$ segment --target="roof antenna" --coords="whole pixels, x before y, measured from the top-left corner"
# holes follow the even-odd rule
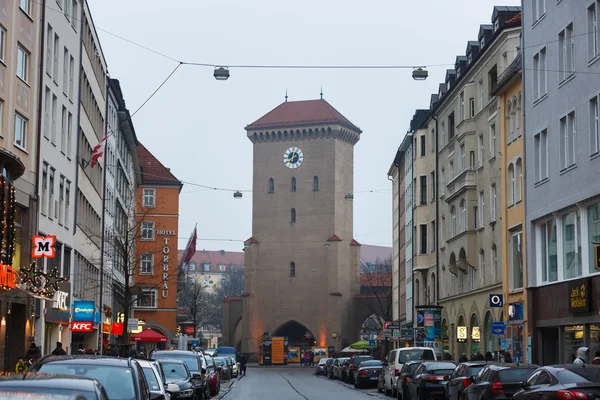
[[[286,89],[285,101],[287,104],[288,96],[287,87]]]
[[[323,95],[322,84],[321,86],[320,99],[323,100]]]

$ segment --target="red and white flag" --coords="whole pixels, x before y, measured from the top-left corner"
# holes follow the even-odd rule
[[[187,271],[187,265],[191,260],[196,251],[197,233],[197,228],[196,225],[184,251],[181,258],[180,267],[185,271]]]
[[[91,168],[92,168],[98,163],[98,159],[103,155],[104,142],[106,141],[107,137],[108,136],[104,136],[97,145],[93,148],[92,153]]]

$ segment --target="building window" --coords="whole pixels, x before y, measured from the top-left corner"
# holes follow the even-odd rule
[[[426,137],[425,135],[421,135],[420,138],[420,157],[425,157],[426,155]]]
[[[589,140],[590,144],[590,155],[594,155],[600,152],[600,127],[599,123],[600,115],[598,96],[594,96],[589,102],[589,122],[590,127],[589,130],[590,136]]]
[[[294,262],[291,262],[290,265],[290,277],[295,277],[296,275],[296,267]]]
[[[428,228],[427,224],[420,224],[420,243],[419,254],[424,255],[422,254],[427,254],[427,252],[428,246],[427,248],[428,235],[427,228]]]
[[[435,136],[435,130],[432,129],[431,131],[430,138],[430,152],[433,153],[434,153],[436,145]]]
[[[204,263],[203,262],[202,267],[203,272],[210,272],[211,270],[211,263]]]
[[[451,211],[451,217],[452,221],[450,222],[452,223],[451,228],[452,237],[456,236],[457,230],[456,211],[454,206],[452,206]]]
[[[272,178],[270,178],[269,181],[269,193],[274,193],[275,185],[274,179]]]
[[[546,0],[531,0],[532,2],[532,22],[535,23],[540,19],[546,14]]]
[[[558,38],[559,76],[559,82],[562,82],[571,76],[575,72],[574,63],[575,65],[574,55],[573,23],[570,23],[566,28],[559,33]]]
[[[521,289],[523,286],[523,265],[522,242],[522,232],[519,232],[512,235],[512,285],[511,289]]]
[[[68,179],[66,182],[65,191],[65,221],[64,223],[66,228],[68,229],[68,226],[70,222],[70,217],[69,219],[70,213],[70,201],[71,183]]]
[[[575,154],[577,150],[576,147],[576,138],[575,111],[573,111],[560,119],[560,151],[561,165],[563,170],[576,164]]]
[[[71,101],[73,99],[74,81],[74,63],[75,63],[74,59],[71,55],[70,57],[69,64],[69,73],[68,92],[68,96]]]
[[[547,92],[547,69],[546,50],[546,46],[539,51],[539,52],[534,55],[533,60],[533,74],[534,94],[533,98],[534,102],[540,100]]]
[[[140,274],[143,275],[152,275],[153,273],[153,254],[151,253],[143,253],[145,254],[141,254],[140,267]]]
[[[449,164],[449,179],[452,180],[454,179],[454,165],[453,161],[450,161]]]
[[[471,290],[474,290],[476,287],[476,271],[475,267],[471,266],[470,269],[470,286]]]
[[[474,98],[470,98],[469,101],[470,118],[474,118],[475,116],[476,111],[475,108],[475,100]]]
[[[436,248],[436,228],[435,221],[432,221],[431,224],[431,231],[430,250],[431,252],[435,252]]]
[[[67,95],[68,93],[68,76],[69,58],[69,54],[68,49],[64,46],[63,53],[63,80],[62,84],[63,88],[63,94]]]
[[[222,264],[221,264],[219,265],[218,265],[220,273],[221,272],[225,272],[226,270],[226,265]]]
[[[496,129],[495,124],[491,124],[490,127],[490,158],[494,158],[495,156],[496,142]]]
[[[541,225],[539,230],[540,234],[540,249],[542,269],[542,282],[555,282],[558,278],[558,256],[557,229],[556,220],[553,219]]]
[[[146,241],[153,241],[154,239],[154,233],[155,225],[153,221],[142,221],[141,228],[141,240]]]
[[[65,177],[62,175],[60,175],[59,182],[59,198],[58,221],[59,225],[63,225],[64,213],[64,195],[65,181]]]
[[[31,13],[31,0],[19,0],[19,6],[26,14],[30,15]]]
[[[486,280],[485,261],[485,257],[484,250],[482,249],[480,249],[479,256],[479,266],[481,274],[482,280],[482,285],[485,286],[486,284]]]
[[[318,176],[314,176],[313,179],[313,191],[318,192],[319,190],[319,180]]]
[[[589,206],[587,210],[588,226],[588,238],[589,256],[590,254],[589,263],[589,273],[595,273],[599,271],[595,269],[595,259],[594,248],[596,243],[600,243],[600,203],[596,203],[596,204]]]
[[[435,180],[435,172],[431,172],[430,179],[430,184],[432,185],[431,196],[431,202],[433,203],[435,200],[436,185]]]
[[[141,292],[138,296],[136,300],[136,308],[157,308],[157,289],[152,289],[150,290],[141,290]]]
[[[439,239],[441,244],[440,247],[444,247],[445,243],[445,231],[446,225],[445,220],[445,216],[442,216],[441,223],[441,228],[439,233],[440,235],[440,239]]]
[[[483,80],[480,80],[478,83],[478,99],[480,110],[483,110],[484,106],[484,102],[483,104],[484,98],[484,87]],[[481,47],[483,48],[483,44]]]
[[[17,76],[23,80],[24,82],[28,82],[29,62],[29,52],[25,48],[18,44],[17,65]]]
[[[491,216],[491,220],[492,222],[496,221],[497,205],[497,196],[496,185],[495,183],[491,185],[490,195],[490,199],[491,203],[490,206]]]
[[[155,204],[156,190],[154,189],[143,188],[143,207],[146,208],[155,208]]]
[[[564,267],[563,269],[564,279],[574,278],[582,275],[581,233],[581,220],[579,210],[573,210],[563,217],[562,224],[563,222],[562,237],[563,259]]]
[[[455,119],[454,112],[452,112],[448,117],[448,140],[449,140],[453,139],[455,132]]]
[[[461,216],[460,225],[461,232],[465,232],[467,229],[467,217],[466,206],[466,202],[463,198],[460,203]]]
[[[474,230],[478,229],[478,216],[479,216],[478,212],[478,208],[479,207],[475,206],[473,208],[473,228]]]
[[[297,178],[293,177],[291,179],[291,190],[292,192],[296,192],[296,179]]]
[[[484,142],[483,135],[479,135],[478,140],[478,161],[479,161],[478,165],[479,167],[483,167],[484,155]]]
[[[485,223],[484,198],[484,192],[482,191],[480,191],[479,195],[479,199],[480,219],[480,227],[483,228]]]
[[[56,218],[56,213],[54,200],[54,196],[55,192],[54,193],[55,175],[56,171],[54,168],[50,167],[49,182],[48,186],[49,192],[49,200],[48,217],[52,218]]]
[[[51,119],[51,128],[50,139],[53,144],[55,144],[56,140],[56,123],[57,115],[58,101],[57,96],[53,95],[52,98]]]
[[[516,187],[516,195],[515,193],[516,202],[518,202],[522,201],[523,188],[522,183],[523,183],[522,166],[522,162],[521,158],[519,158],[516,163],[515,176],[516,184],[515,189]]]
[[[76,23],[78,20],[77,15],[78,17],[78,0],[73,0],[72,5],[72,12],[71,25],[73,29],[77,32],[77,23]]]
[[[425,174],[424,176],[420,176],[420,190],[421,194],[420,199],[420,204],[422,205],[426,205],[427,203],[427,177]]]
[[[54,35],[52,27],[48,24],[47,30],[46,51],[46,71],[48,75],[52,76],[52,49],[53,39]]]
[[[465,145],[464,143],[460,145],[460,161],[461,159],[460,170],[461,172],[465,170],[466,168],[466,158],[465,149]]]
[[[469,166],[470,164],[470,169],[473,170],[475,169],[475,162],[476,164],[475,157],[475,153],[474,151],[470,151],[470,161]]]
[[[498,274],[498,257],[497,248],[495,244],[492,244],[492,260],[491,271],[492,283],[496,283]]]
[[[420,286],[419,281],[417,278],[415,281],[414,287],[415,285],[415,291],[414,295],[415,299],[415,305],[419,305],[420,297]]]
[[[59,37],[55,32],[54,38],[53,59],[53,81],[57,84],[58,84],[59,64],[59,57],[60,41]]]
[[[1,61],[5,61],[6,41],[6,30],[2,27],[0,25],[0,59]]]
[[[465,120],[465,97],[464,92],[461,92],[460,95],[460,113],[461,121]]]
[[[290,222],[292,223],[296,223],[296,212],[295,208],[291,208],[290,214],[291,212],[291,217]]]
[[[512,101],[508,101],[506,107],[506,115],[508,130],[507,141],[507,145],[508,143],[509,145],[512,140],[514,131],[514,123],[513,112]]]
[[[188,270],[191,271],[196,271],[196,263],[192,261],[190,262],[189,262],[188,266]]]
[[[547,134],[547,130],[545,129],[539,133],[535,135],[534,140],[534,148],[535,175],[536,183],[548,178],[548,151]]]
[[[413,159],[416,160],[417,154],[417,140],[416,135],[413,139]]]
[[[42,181],[41,188],[42,186],[41,207],[41,213],[46,215],[47,211],[47,188],[48,184],[47,182],[48,178],[48,174],[49,164],[46,162],[43,163],[42,174],[42,178],[41,176]]]
[[[514,165],[510,162],[508,169],[508,178],[509,186],[508,201],[509,201],[508,205],[511,206],[515,204],[515,174]]]
[[[594,1],[588,8],[587,14],[588,34],[588,56],[589,60],[593,60],[595,58],[599,55],[599,36],[597,10],[597,1]]]

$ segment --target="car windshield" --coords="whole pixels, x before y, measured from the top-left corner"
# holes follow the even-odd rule
[[[200,370],[198,363],[198,358],[194,355],[190,355],[170,354],[167,352],[165,353],[155,353],[154,356],[155,359],[174,359],[182,361],[186,363],[190,371],[196,372]]]
[[[499,382],[523,382],[527,380],[536,369],[534,368],[513,368],[509,369],[499,370]]]
[[[153,369],[149,367],[144,367],[142,369],[150,390],[153,391],[160,391],[160,386],[158,380],[158,379],[155,374]]]
[[[383,365],[383,361],[379,360],[370,360],[368,361],[364,361],[358,366],[361,367],[372,367],[381,366]]]
[[[470,372],[469,376],[473,376],[478,374],[481,369],[483,369],[484,365],[480,365],[482,366],[473,366],[469,368],[471,372]]]
[[[164,374],[167,381],[179,381],[187,379],[191,377],[183,364],[177,363],[161,362],[161,366]]]
[[[562,370],[557,373],[557,378],[561,384],[583,383],[592,382],[600,382],[600,369],[595,368],[591,369],[580,368],[572,370]]]
[[[363,356],[361,357],[355,357],[352,361],[352,363],[356,366],[360,364],[360,363],[364,361],[370,360],[373,358],[370,356]]]
[[[108,398],[112,400],[129,400],[135,398],[135,392],[134,381],[131,369],[117,366],[105,365],[76,364],[72,363],[50,363],[42,364],[38,372],[67,375],[82,376],[97,379],[105,388]]]
[[[409,361],[418,360],[434,360],[433,351],[426,349],[414,349],[410,350],[400,350],[399,363],[405,363]]]
[[[329,359],[320,359],[319,361],[319,365],[321,365],[326,364]]]
[[[26,386],[26,388],[17,386],[12,387],[10,386],[2,386],[0,389],[0,399],[7,400],[30,398],[34,396],[36,400],[70,400],[75,398],[89,400],[96,400],[97,398],[95,392],[83,392],[79,390],[75,390],[62,388],[43,388]]]

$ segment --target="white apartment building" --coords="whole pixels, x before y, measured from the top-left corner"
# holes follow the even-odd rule
[[[106,133],[105,121],[107,97],[107,67],[87,2],[83,2],[81,22],[82,50],[81,60],[79,128],[77,140],[77,151],[78,161],[76,207],[75,216],[76,220],[75,235],[75,253],[73,277],[73,300],[82,300],[95,301],[96,311],[102,311],[99,303],[102,230],[103,190],[103,161],[92,168],[91,163],[93,147],[102,141]],[[102,325],[100,324],[90,333],[73,333],[71,339],[72,348],[76,348],[81,344],[85,348],[98,348]]]
[[[62,12],[45,12],[44,26],[41,89],[41,130],[39,165],[40,192],[39,217],[39,235],[56,235],[56,257],[52,259],[44,259],[46,272],[58,267],[62,276],[72,281],[73,250],[75,246],[74,236],[77,160],[77,121],[79,110],[80,30],[80,20],[81,8],[78,0],[57,1],[56,7],[62,8]],[[36,335],[45,355],[53,350],[57,341],[63,342],[63,337],[69,331],[68,322],[68,310],[57,309],[59,303],[52,301],[42,301],[42,306],[45,310],[43,317],[37,320]],[[70,283],[61,288],[70,294]]]

